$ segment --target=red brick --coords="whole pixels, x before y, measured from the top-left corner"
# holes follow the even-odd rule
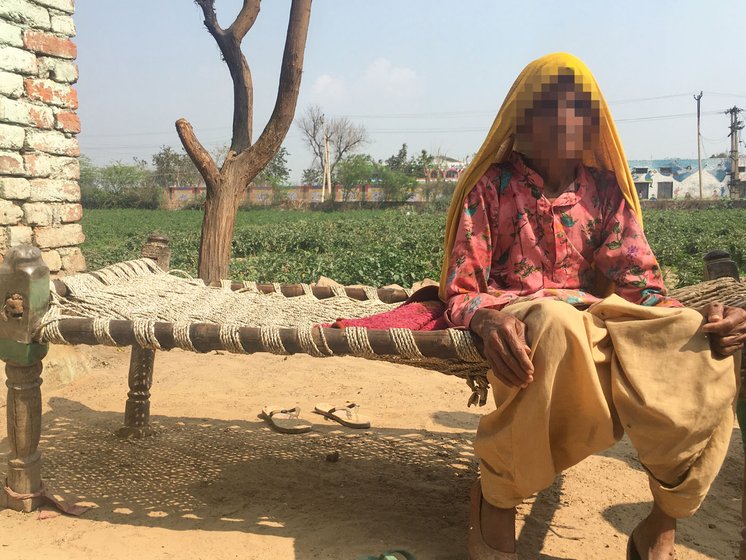
[[[23,160],[25,166],[26,176],[33,178],[41,178],[50,177],[53,179],[73,179],[77,180],[79,177],[79,163],[76,157],[68,157],[38,153],[24,153]]]
[[[77,141],[74,137],[67,138],[64,133],[57,131],[43,131],[29,128],[26,132],[25,143],[26,147],[43,153],[68,156],[76,157],[80,155],[79,145]]]
[[[2,152],[0,155],[0,175],[24,175],[24,163],[19,154],[12,152]]]
[[[58,84],[50,80],[36,79],[26,79],[24,83],[27,96],[31,99],[43,102],[48,104],[65,107],[77,110],[78,104],[77,92],[72,86],[68,85]]]
[[[41,129],[51,129],[53,126],[52,114],[50,109],[45,107],[28,107],[28,121],[35,127]]]
[[[61,205],[57,208],[55,213],[58,215],[61,222],[64,223],[79,222],[82,218],[82,206],[79,204],[64,204],[66,205]]]
[[[58,112],[55,118],[56,121],[55,128],[68,132],[75,133],[79,133],[81,129],[80,126],[80,120],[77,114],[70,112]]]
[[[25,30],[23,38],[25,48],[35,52],[70,59],[76,59],[77,51],[76,45],[70,39],[58,37],[52,34],[29,30]]]

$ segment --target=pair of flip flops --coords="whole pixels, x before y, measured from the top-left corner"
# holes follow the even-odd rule
[[[260,415],[264,419],[278,432],[293,434],[306,433],[312,429],[312,423],[300,418],[301,407],[286,408],[273,406],[265,406]],[[312,411],[347,427],[359,429],[367,429],[371,425],[369,420],[359,414],[359,405],[351,402],[341,406],[333,406],[326,403],[318,403]]]

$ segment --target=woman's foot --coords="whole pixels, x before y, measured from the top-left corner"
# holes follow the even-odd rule
[[[672,560],[676,557],[674,549],[676,526],[676,519],[665,514],[655,503],[651,512],[633,531],[631,538],[634,546],[642,560]]]
[[[482,497],[480,480],[473,485],[471,492],[470,520],[469,525],[468,550],[470,560],[518,560],[515,551],[515,508],[505,509],[497,508],[487,503]]]

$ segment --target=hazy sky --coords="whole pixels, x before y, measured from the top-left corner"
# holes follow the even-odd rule
[[[344,115],[367,128],[372,142],[363,149],[377,158],[386,158],[407,142],[411,154],[423,148],[461,158],[477,150],[514,78],[529,61],[549,52],[567,51],[583,59],[594,73],[610,105],[629,158],[696,157],[696,104],[691,95],[703,89],[702,111],[703,156],[729,148],[728,117],[721,112],[734,105],[746,108],[746,44],[735,20],[746,21],[746,4],[743,0],[567,1],[405,0],[314,0],[297,115],[312,102],[320,105],[328,116]],[[148,159],[162,144],[181,147],[173,125],[180,116],[188,119],[208,149],[229,143],[232,114],[232,84],[215,42],[202,25],[201,10],[190,0],[76,0],[76,13],[82,152],[99,164],[136,157]],[[255,138],[259,135],[274,105],[290,0],[264,0],[259,18],[242,43],[255,83]],[[294,181],[312,161],[294,123],[286,140]],[[241,5],[241,0],[216,0],[216,10],[224,28],[232,22]]]

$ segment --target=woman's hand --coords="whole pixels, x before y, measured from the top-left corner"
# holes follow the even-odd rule
[[[706,305],[701,311],[707,323],[702,328],[703,332],[710,336],[710,345],[713,352],[721,356],[729,356],[742,349],[746,340],[746,310],[736,307],[726,306],[720,302],[714,302]]]
[[[513,316],[493,309],[482,308],[473,315],[470,325],[470,329],[483,339],[484,347],[484,353],[493,372],[502,382],[511,387],[517,387],[526,388],[533,380],[534,368],[529,356],[530,348],[527,343],[525,335],[525,324]]]

